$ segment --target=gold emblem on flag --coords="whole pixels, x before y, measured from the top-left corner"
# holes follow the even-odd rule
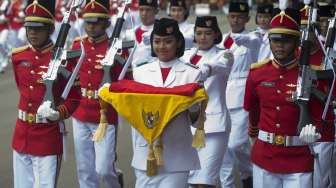
[[[206,26],[209,27],[213,26],[212,25],[212,20],[207,20],[206,22]]]
[[[174,29],[173,27],[167,27],[166,30],[167,35],[168,34],[172,34]]]
[[[152,0],[147,0],[147,3],[150,4],[152,3]]]
[[[153,129],[157,124],[159,119],[159,111],[157,111],[154,115],[153,112],[145,112],[143,109],[142,111],[142,118],[146,127],[149,129]]]

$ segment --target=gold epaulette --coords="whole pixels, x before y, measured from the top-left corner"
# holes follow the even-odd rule
[[[26,46],[17,47],[19,48],[14,48],[12,51],[12,55],[15,54],[22,52],[28,49],[29,47],[29,45],[24,45]]]
[[[271,59],[265,59],[263,60],[262,60],[256,63],[251,64],[250,69],[255,69],[259,68],[264,65],[272,61],[269,60]]]
[[[79,42],[81,39],[81,37],[77,37],[76,37],[73,42]],[[83,39],[87,38],[89,36],[86,35],[82,37]]]

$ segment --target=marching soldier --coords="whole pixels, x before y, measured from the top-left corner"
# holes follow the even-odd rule
[[[317,156],[315,160],[314,168],[313,185],[314,188],[323,188],[328,186],[329,180],[329,175],[331,171],[332,167],[332,159],[334,140],[334,136],[329,133],[334,132],[334,127],[326,127],[322,125],[323,127],[316,125],[319,131],[320,130],[322,135],[329,135],[326,137],[324,137],[317,142],[313,144],[313,149]],[[312,45],[310,55],[310,59],[309,63],[311,68],[315,70],[319,70],[324,69],[324,55],[323,50],[318,40],[318,37],[312,29],[309,34]],[[307,25],[309,7],[305,7],[300,10],[301,14],[301,28],[305,28]],[[332,11],[322,7],[322,10],[327,12],[327,13]],[[321,13],[321,7],[318,8],[320,9],[319,13]],[[320,16],[319,14],[318,20],[320,20]],[[326,14],[325,12],[321,15]]]
[[[271,17],[272,19],[273,4],[261,4],[257,6],[257,11],[255,20],[258,27],[256,31],[253,33],[257,34],[261,41],[260,44],[260,48],[258,54],[257,60],[260,61],[271,57],[272,55],[269,44],[268,33],[268,32],[270,25]]]
[[[133,57],[132,66],[133,68],[151,59],[150,35],[153,29],[154,21],[155,23],[155,18],[159,10],[158,9],[158,4],[157,0],[139,0],[139,13],[141,21],[141,23],[139,27],[135,29],[135,35],[135,39],[137,47]],[[134,38],[134,37],[130,37],[130,38]],[[134,32],[133,30],[132,35]]]
[[[118,119],[118,115],[112,107],[107,108],[107,117],[108,123],[105,136],[100,142],[93,142],[92,138],[98,127],[100,120],[100,104],[98,98],[98,90],[103,79],[104,72],[101,63],[109,46],[109,39],[106,31],[110,25],[109,8],[109,0],[88,0],[83,10],[84,27],[87,35],[83,42],[85,53],[85,58],[83,64],[80,69],[79,76],[82,97],[79,106],[73,115],[73,130],[78,180],[81,188],[98,188],[100,183],[101,177],[106,187],[120,188],[121,186],[118,180],[117,170],[115,166],[116,156],[116,140]],[[121,70],[121,66],[116,63],[110,72],[112,81],[117,80]],[[73,49],[80,49],[80,39],[73,42]]]
[[[220,174],[221,184],[223,188],[229,188],[234,187],[234,168],[238,167],[241,179],[245,188],[252,186],[252,165],[250,159],[250,146],[247,129],[248,125],[248,115],[243,108],[243,103],[242,99],[245,91],[245,84],[250,65],[255,62],[257,54],[256,52],[259,47],[258,44],[259,39],[255,35],[251,35],[245,30],[245,26],[249,19],[249,8],[247,3],[235,2],[230,2],[228,20],[232,31],[223,35],[223,41],[220,45],[226,49],[230,49],[234,55],[234,61],[228,80],[226,90],[226,100],[231,119],[231,131],[228,144],[228,148],[224,156]]]
[[[12,62],[16,84],[19,91],[20,96],[18,108],[18,116],[12,142],[13,152],[14,184],[15,188],[36,187],[52,188],[56,187],[57,178],[60,169],[62,150],[62,137],[60,130],[59,122],[69,117],[78,105],[79,95],[75,90],[70,91],[69,97],[63,102],[60,96],[67,81],[60,77],[53,87],[56,109],[41,105],[46,89],[46,87],[41,76],[47,72],[49,63],[51,59],[53,46],[50,36],[54,28],[54,2],[45,0],[33,0],[25,9],[26,15],[24,25],[26,29],[29,45],[14,49],[12,53]],[[69,63],[69,69],[71,68]]]
[[[9,16],[9,26],[10,30],[9,34],[9,38],[8,40],[12,42],[8,43],[10,49],[18,47],[26,43],[26,37],[25,33],[26,33],[24,25],[25,14],[24,9],[27,3],[27,0],[13,0],[12,2],[11,0],[11,4],[9,7],[8,14],[9,12],[8,18]]]
[[[132,128],[133,147],[134,151],[132,165],[135,168],[136,182],[135,188],[184,188],[188,187],[187,181],[190,170],[195,170],[200,168],[199,161],[196,150],[191,147],[191,140],[192,136],[189,125],[191,125],[190,118],[187,112],[182,112],[169,122],[168,126],[164,131],[161,138],[164,164],[160,168],[157,175],[151,177],[146,175],[146,162],[148,150],[148,143],[140,133]],[[200,71],[196,68],[185,63],[177,58],[182,56],[184,52],[184,39],[182,34],[178,28],[178,23],[174,20],[166,18],[162,18],[155,22],[151,37],[152,54],[155,58],[153,62],[141,65],[133,70],[133,76],[135,81],[146,84],[158,87],[164,87],[169,88],[180,85],[197,82],[200,78]]]
[[[183,60],[191,63],[200,68],[201,70],[211,66],[209,77],[205,79],[204,86],[209,97],[208,105],[205,111],[206,116],[205,127],[205,148],[199,149],[198,153],[201,165],[201,170],[190,171],[188,183],[197,188],[210,187],[215,187],[219,180],[219,173],[225,151],[227,147],[231,126],[230,116],[226,105],[225,94],[226,84],[233,62],[233,57],[232,53],[221,49],[216,46],[218,44],[222,41],[222,35],[218,25],[216,17],[210,16],[206,16],[202,17],[197,17],[195,24],[195,40],[197,47],[186,51]]]
[[[194,25],[192,24],[187,22],[187,20],[189,16],[189,7],[187,7],[186,2],[185,0],[170,0],[169,9],[169,15],[175,20],[179,23],[179,28],[182,33],[183,33],[185,40],[186,44],[185,45],[186,49],[189,49],[193,47],[194,45],[194,29],[193,31]]]
[[[335,10],[335,6],[333,5],[320,5],[318,14],[319,16],[319,23],[321,34],[319,37],[324,41],[327,34],[329,19],[332,19],[335,15],[334,16]],[[329,187],[333,187],[336,186],[336,143],[334,142],[333,154],[331,158],[331,161],[332,165],[328,167],[330,170],[329,174],[329,178],[330,182]],[[334,47],[335,49],[335,45],[334,43]],[[311,59],[311,63],[313,62]],[[320,177],[324,177],[323,175]],[[336,134],[335,137],[336,139]]]
[[[250,126],[249,129],[249,135],[256,139],[252,149],[253,173],[253,183],[254,187],[262,188],[266,187],[285,188],[313,188],[313,180],[314,158],[308,145],[320,140],[329,140],[334,134],[334,130],[332,129],[334,116],[330,109],[324,123],[321,118],[324,106],[325,105],[312,96],[308,104],[313,125],[306,125],[298,136],[297,129],[300,113],[298,105],[294,103],[292,95],[295,91],[299,72],[298,59],[295,53],[300,43],[300,14],[297,10],[287,8],[285,11],[275,10],[275,15],[271,22],[271,27],[269,33],[270,45],[274,58],[262,61],[252,65],[249,75],[247,79],[244,103],[244,107],[249,113]],[[326,83],[322,81],[317,81],[316,86],[320,89],[325,92]]]
[[[8,56],[9,52],[8,45],[8,34],[9,32],[8,27],[9,25],[7,15],[6,15],[8,7],[10,2],[6,0],[2,0],[1,2],[0,0],[0,73],[4,72],[8,64]]]

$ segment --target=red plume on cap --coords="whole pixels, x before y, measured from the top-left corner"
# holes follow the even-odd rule
[[[269,32],[271,34],[285,34],[297,36],[300,36],[300,31],[299,27],[300,19],[300,12],[294,9],[288,8],[284,10],[275,9],[275,15],[272,19],[270,24],[271,28]]]
[[[50,24],[54,24],[54,17],[53,12],[54,14],[54,8],[52,8],[52,3],[54,6],[55,5],[55,1],[46,0],[42,0],[38,1],[39,0],[34,0],[33,2],[26,7],[25,12],[26,17],[25,18],[25,22],[36,22]],[[51,4],[50,6],[47,5]]]
[[[90,0],[90,2],[88,2],[84,8],[83,14],[83,18],[109,18],[109,1],[107,0]]]

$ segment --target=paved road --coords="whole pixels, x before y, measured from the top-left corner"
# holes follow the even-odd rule
[[[15,86],[11,69],[9,68],[4,74],[0,74],[0,142],[1,140],[0,149],[0,188],[9,188],[13,187],[12,155],[11,144],[11,139],[14,127],[15,127],[15,121],[17,114],[17,109],[16,107],[18,99],[18,94]],[[130,165],[132,153],[130,129],[125,123],[121,123],[118,140],[118,165],[124,173],[125,188],[130,188],[134,187],[134,176],[133,171]],[[69,132],[68,141],[68,159],[63,162],[60,175],[58,188],[74,188],[79,187],[77,181],[75,163],[71,123],[67,122]],[[227,32],[227,24],[224,16],[220,15],[219,21],[223,32]],[[250,21],[249,26],[254,25],[254,17]]]

